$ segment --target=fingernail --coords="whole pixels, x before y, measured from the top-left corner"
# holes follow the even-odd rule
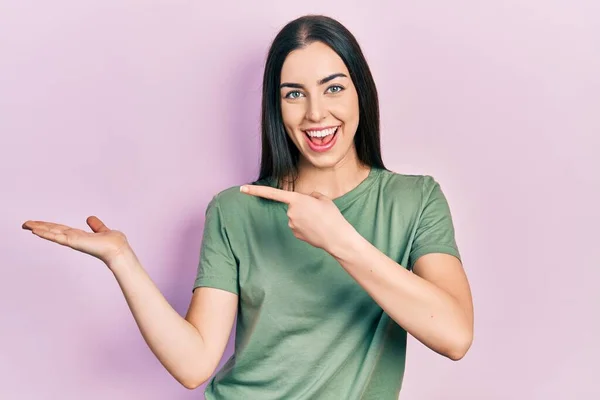
[[[246,193],[248,192],[248,188],[245,186],[241,186],[240,189],[241,192]]]

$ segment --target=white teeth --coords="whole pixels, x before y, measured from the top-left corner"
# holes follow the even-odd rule
[[[336,131],[338,127],[333,127],[335,128],[324,129],[326,130],[311,131],[309,130],[305,131],[309,136],[314,137],[325,137],[332,134]]]

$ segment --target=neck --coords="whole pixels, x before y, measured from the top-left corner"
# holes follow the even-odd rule
[[[333,200],[347,193],[359,185],[369,175],[370,167],[362,164],[357,159],[350,161],[342,162],[338,165],[326,168],[320,168],[313,165],[305,160],[301,160],[298,169],[298,177],[295,186],[295,191],[304,194],[309,194],[315,191],[325,195]]]

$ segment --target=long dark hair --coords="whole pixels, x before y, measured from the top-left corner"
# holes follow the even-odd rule
[[[262,150],[259,180],[274,179],[279,187],[283,186],[284,179],[289,177],[293,181],[297,175],[297,167],[300,153],[285,131],[281,113],[280,84],[282,66],[288,54],[294,50],[304,47],[314,42],[321,42],[327,45],[340,56],[348,69],[359,98],[359,122],[354,140],[359,160],[364,164],[373,167],[385,169],[381,156],[380,141],[379,107],[376,86],[365,58],[358,43],[349,30],[336,20],[322,15],[308,15],[296,19],[285,25],[272,42],[267,58],[263,78],[262,108],[261,112]]]

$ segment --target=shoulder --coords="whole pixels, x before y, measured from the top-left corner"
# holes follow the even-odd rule
[[[233,186],[222,190],[214,194],[211,199],[208,205],[208,211],[214,208],[219,209],[222,213],[222,210],[233,210],[238,209],[243,206],[248,201],[248,196],[240,192],[240,186]]]
[[[214,194],[208,205],[208,209],[218,208],[220,212],[225,212],[228,214],[233,214],[240,215],[252,209],[252,210],[256,211],[257,206],[261,206],[262,204],[256,197],[245,194],[240,191],[241,184],[234,186],[228,187]],[[268,185],[268,182],[264,181],[252,181],[244,184]]]
[[[381,189],[384,194],[395,197],[399,195],[406,199],[407,197],[416,200],[422,200],[430,195],[434,189],[439,188],[439,184],[435,178],[430,175],[408,174],[404,174],[388,170],[381,170]]]

